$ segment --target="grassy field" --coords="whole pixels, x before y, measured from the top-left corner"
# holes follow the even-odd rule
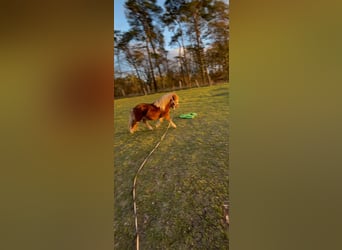
[[[138,176],[137,185],[137,207],[141,249],[228,249],[228,228],[223,217],[223,204],[229,200],[228,134],[228,121],[229,111],[228,98],[229,92],[227,83],[210,87],[204,87],[178,91],[180,102],[179,108],[170,112],[177,129],[170,127],[165,138],[150,158]],[[128,115],[131,108],[141,102],[151,103],[163,94],[159,94],[116,100],[114,106],[115,113],[114,163],[114,249],[135,249],[135,233],[132,194],[133,179],[137,170],[142,162],[162,136],[168,125],[167,120],[157,129],[150,131],[143,124],[139,124],[139,130],[133,135],[128,132]],[[195,112],[199,115],[193,119],[178,119],[179,114]]]

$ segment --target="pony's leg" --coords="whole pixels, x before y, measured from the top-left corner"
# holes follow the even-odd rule
[[[169,114],[166,114],[165,118],[168,122],[169,120],[170,125],[174,128],[176,128],[177,127],[175,123],[174,124]]]
[[[129,130],[131,134],[132,132],[132,134],[136,131],[138,124],[139,123],[135,120],[135,116],[133,110],[130,112],[129,121]]]
[[[169,121],[172,127],[175,128],[177,127],[175,123],[172,123],[174,122],[170,119]]]
[[[153,130],[152,126],[150,125],[146,119],[143,119],[143,121],[147,127],[148,129]]]
[[[163,118],[159,118],[158,123],[157,121],[156,128],[158,128],[160,126],[163,121]]]
[[[132,121],[131,125],[130,126],[130,133],[132,133],[132,134],[136,131],[138,124],[136,121]]]

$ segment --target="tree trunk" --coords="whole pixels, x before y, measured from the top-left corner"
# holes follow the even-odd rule
[[[147,37],[146,41],[151,45],[152,51],[154,55],[157,55],[154,43],[152,39],[152,35],[151,32],[150,27],[146,21],[144,19],[144,27],[145,33]],[[157,68],[159,76],[160,76],[161,82],[163,82],[163,79],[159,64],[159,60],[155,59],[155,65]],[[156,93],[157,91],[157,86],[155,78],[154,73],[153,74],[154,82],[153,82],[155,89]],[[151,55],[149,49],[148,50],[149,59],[151,64],[152,65]],[[148,45],[147,46],[148,48]],[[153,69],[153,66],[152,67]]]
[[[187,76],[187,80],[184,82],[186,82],[188,86],[189,83],[191,88],[191,78],[189,69],[189,65],[187,55],[186,49],[184,43],[183,29],[182,28],[181,23],[179,23],[179,28],[181,31],[181,45],[183,52],[184,63],[186,75]]]
[[[158,72],[161,82],[163,82],[163,78],[160,67],[159,62],[159,60],[157,59],[155,59],[155,65],[157,68]],[[153,42],[150,40],[151,47],[154,55],[157,55],[155,47]]]
[[[138,69],[136,64],[135,63],[134,59],[128,47],[126,52],[127,54],[128,60],[134,69],[139,80],[141,89],[143,88],[143,82]]]
[[[200,36],[201,35],[200,31],[199,22],[199,16],[197,12],[196,12],[193,18],[194,22],[194,26],[196,39],[196,52],[199,62],[201,77],[203,84],[205,84],[207,79],[208,83],[209,85],[210,83],[210,79],[207,71],[204,57],[204,53]]]
[[[146,47],[148,58],[150,68],[150,72],[152,79],[153,87],[154,85],[155,92],[157,92],[157,86],[155,78],[153,66],[152,62],[151,57],[149,46],[148,39],[146,39]]]

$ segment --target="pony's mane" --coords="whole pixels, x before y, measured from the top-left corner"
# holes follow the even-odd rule
[[[175,97],[175,101],[178,102],[178,96],[174,93],[169,93],[167,94],[166,94],[161,97],[153,103],[154,105],[158,107],[162,110],[166,110],[165,109],[167,105],[173,97],[174,99]]]

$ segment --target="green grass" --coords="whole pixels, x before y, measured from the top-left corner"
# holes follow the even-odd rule
[[[137,185],[137,199],[138,221],[140,232],[140,243],[141,249],[228,249],[229,236],[227,226],[223,220],[222,204],[229,200],[228,134],[229,136],[228,123],[229,110],[228,99],[228,83],[209,87],[205,87],[176,91],[180,98],[180,104],[178,109],[170,111],[177,129],[170,127],[165,138],[150,158],[138,176]],[[143,124],[139,124],[139,130],[133,135],[128,132],[128,116],[130,109],[140,102],[151,103],[163,94],[159,94],[116,100],[114,106],[115,113],[114,164],[114,249],[135,249],[135,233],[132,194],[133,179],[138,168],[145,158],[160,139],[168,125],[167,120],[157,129],[150,131]],[[177,118],[181,113],[197,112],[198,116],[193,119],[183,119]],[[152,126],[156,122],[150,122]]]

